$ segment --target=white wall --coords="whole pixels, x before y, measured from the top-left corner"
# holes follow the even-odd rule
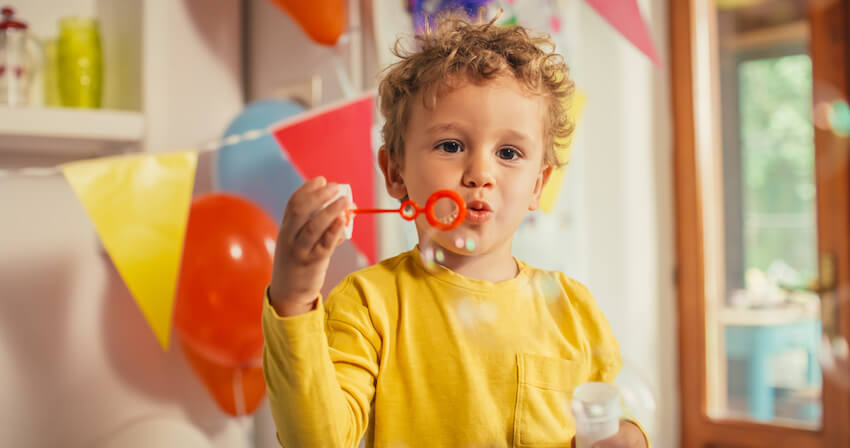
[[[106,254],[102,252],[90,221],[63,177],[15,178],[0,180],[0,398],[0,447],[137,447],[141,446],[250,447],[251,421],[227,418],[218,408],[190,369],[178,348],[163,353]],[[144,60],[142,107],[147,119],[147,150],[180,149],[219,135],[229,121],[242,108],[241,81],[240,8],[238,0],[138,0],[143,2]],[[36,30],[50,30],[57,14],[97,12],[96,1],[12,0],[11,5],[21,10],[52,17],[37,21]],[[0,166],[7,167],[56,164],[64,159],[9,158],[0,154]],[[201,164],[198,177],[199,191],[207,187],[209,167]]]
[[[619,36],[591,8],[583,6],[580,15],[581,41],[577,52],[574,73],[577,84],[587,92],[588,103],[574,153],[576,157],[570,171],[582,170],[584,196],[574,216],[584,221],[587,253],[586,282],[608,318],[619,341],[628,368],[646,378],[657,400],[655,446],[676,446],[678,442],[678,398],[675,302],[673,278],[674,246],[672,203],[672,131],[669,90],[669,72],[658,70],[641,53]],[[639,1],[662,58],[666,61],[668,44],[666,1]]]

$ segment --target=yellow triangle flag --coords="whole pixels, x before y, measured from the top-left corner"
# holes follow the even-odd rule
[[[108,157],[69,163],[61,166],[63,173],[86,210],[95,227],[106,250],[164,350],[168,349],[174,300],[197,163],[197,151],[186,151],[157,155],[143,155]]]
[[[559,160],[563,163],[568,162],[570,157],[572,141],[582,115],[587,99],[585,94],[581,91],[577,89],[571,98],[566,101],[572,101],[566,108],[568,116],[575,126],[574,131],[568,138],[556,140],[556,146]],[[540,209],[546,213],[551,213],[554,208],[555,203],[562,184],[566,166],[553,170],[541,196]]]

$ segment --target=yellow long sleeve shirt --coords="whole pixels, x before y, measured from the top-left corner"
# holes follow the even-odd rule
[[[607,321],[584,286],[560,273],[538,270],[518,260],[519,274],[513,279],[496,283],[469,279],[440,266],[425,266],[416,248],[346,277],[315,310],[295,317],[279,317],[266,299],[263,314],[265,344],[263,364],[271,408],[281,445],[287,448],[356,447],[365,433],[367,447],[567,447],[576,430],[570,409],[572,390],[587,381],[613,381],[621,367],[619,348]]]

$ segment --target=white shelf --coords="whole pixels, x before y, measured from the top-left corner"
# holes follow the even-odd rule
[[[47,108],[20,108],[0,107],[0,155],[5,154],[51,156],[83,156],[100,155],[121,151],[140,143],[145,136],[144,115],[139,112],[120,111],[95,109]]]

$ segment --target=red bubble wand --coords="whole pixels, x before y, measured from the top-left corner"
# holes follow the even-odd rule
[[[432,194],[423,208],[411,200],[404,201],[398,209],[385,209],[361,208],[348,210],[348,213],[359,214],[390,213],[399,213],[403,219],[410,221],[414,220],[419,214],[424,212],[427,219],[430,225],[440,230],[445,231],[453,230],[462,224],[466,215],[466,209],[465,202],[461,196],[456,192],[451,190],[439,190]],[[457,207],[457,213],[451,221],[445,222],[436,217],[434,210],[436,203],[442,199],[448,199],[455,203]]]

